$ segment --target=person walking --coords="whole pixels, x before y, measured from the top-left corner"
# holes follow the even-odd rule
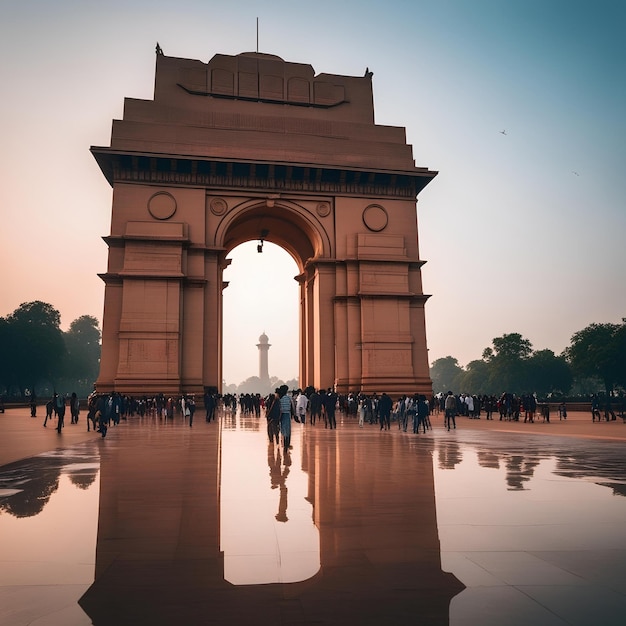
[[[291,447],[291,419],[293,412],[293,405],[291,399],[287,393],[288,389],[287,385],[282,385],[279,389],[280,419],[280,430],[283,440],[283,446],[286,453]]]
[[[365,403],[365,397],[361,396],[358,403],[358,424],[360,428],[363,428],[364,424],[365,414],[366,410]]]
[[[380,430],[390,430],[390,417],[392,406],[392,401],[390,397],[384,391],[380,398],[378,407],[379,411]]]
[[[310,422],[314,426],[317,418],[318,420],[321,418],[322,406],[322,399],[320,394],[314,389],[309,398]]]
[[[48,419],[52,420],[52,415],[54,407],[56,400],[56,392],[53,397],[47,402],[45,406],[46,408],[46,415],[43,426],[47,428],[47,423]]]
[[[71,424],[77,424],[79,415],[80,407],[80,401],[75,392],[73,392],[71,396],[70,403]]]
[[[296,420],[303,424],[307,423],[306,422],[306,413],[309,401],[306,395],[299,388],[298,395],[296,399]]]
[[[444,416],[445,424],[443,425],[447,426],[447,430],[449,431],[452,423],[455,430],[456,428],[456,421],[455,419],[457,411],[457,400],[453,394],[452,391],[448,391],[445,401],[444,407],[445,413],[445,418]]]
[[[194,415],[196,407],[195,402],[195,398],[192,394],[187,400],[186,409],[187,412],[188,410],[189,422],[189,426],[192,427]]]
[[[56,397],[55,402],[56,410],[58,419],[57,422],[57,431],[60,435],[62,429],[64,426],[65,404],[65,399],[62,395],[55,394]]]
[[[206,421],[209,422],[215,418],[216,400],[215,396],[207,391],[204,396],[204,403],[206,411]]]
[[[416,400],[416,415],[414,429],[414,434],[419,434],[420,424],[422,427],[424,435],[426,433],[427,425],[429,425],[429,414],[430,410],[425,395],[419,394]]]
[[[276,389],[274,394],[269,397],[266,404],[267,432],[270,444],[275,442],[278,446],[279,442],[281,411],[279,389]]]
[[[331,389],[333,388],[328,388],[327,394],[324,397],[322,401],[324,410],[325,418],[325,428],[327,422],[330,429],[336,429],[336,417],[335,415],[337,399],[337,394]]]

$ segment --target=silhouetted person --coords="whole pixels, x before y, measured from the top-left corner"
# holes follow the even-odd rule
[[[414,424],[414,433],[418,435],[420,427],[421,425],[425,434],[427,426],[429,422],[429,407],[426,401],[426,396],[422,394],[417,396],[416,403],[416,412]]]
[[[65,404],[65,398],[61,395],[55,394],[55,405],[58,419],[57,422],[57,431],[60,435],[62,429],[64,426]]]
[[[446,397],[444,406],[445,414],[444,420],[448,431],[449,431],[452,423],[454,428],[456,428],[456,420],[455,420],[457,412],[457,401],[455,397],[452,393],[452,391],[449,391]]]
[[[54,394],[53,398],[48,401],[45,406],[46,406],[46,415],[43,426],[46,427],[48,419],[52,419],[52,415],[54,407],[54,403],[56,399],[56,394]]]
[[[613,412],[611,396],[607,394],[605,405],[605,417],[606,421],[610,421],[609,416],[611,420],[612,421],[616,420],[616,415],[614,411]]]
[[[322,399],[319,393],[314,389],[309,398],[310,419],[310,423],[314,425],[317,417],[318,420],[321,417],[322,405]]]
[[[279,389],[280,417],[280,430],[283,437],[283,445],[286,452],[291,447],[290,443],[291,437],[291,418],[293,411],[293,405],[291,399],[287,394],[288,388],[286,385],[282,385]]]
[[[378,409],[379,413],[380,427],[381,430],[385,429],[388,430],[390,429],[390,418],[392,406],[392,401],[390,396],[383,392],[379,400]]]
[[[70,402],[71,424],[78,424],[78,419],[80,407],[80,401],[75,392],[73,392],[71,396]]]
[[[325,426],[327,421],[330,429],[336,429],[336,419],[335,415],[337,399],[337,394],[331,389],[333,388],[328,388],[328,393],[324,396],[322,401],[325,415]]]
[[[186,405],[189,412],[189,425],[191,428],[193,421],[194,415],[196,407],[195,402],[195,398],[192,396],[187,399],[187,403]]]
[[[269,440],[269,443],[279,443],[280,424],[281,412],[279,390],[277,389],[273,395],[269,398],[266,410],[267,428],[267,432]]]
[[[592,397],[591,402],[592,422],[595,422],[596,415],[599,423],[601,421],[601,417],[599,409],[599,402],[598,397],[594,394]]]
[[[204,401],[206,412],[206,421],[209,422],[215,418],[215,413],[216,403],[214,395],[209,393],[205,393],[204,397]]]

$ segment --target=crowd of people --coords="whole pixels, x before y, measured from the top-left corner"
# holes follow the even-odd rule
[[[332,388],[318,389],[311,387],[289,391],[285,384],[266,396],[259,394],[221,395],[216,392],[206,392],[202,398],[207,422],[215,420],[218,408],[229,411],[260,417],[263,412],[267,420],[267,432],[270,443],[281,444],[286,451],[291,448],[291,423],[323,424],[325,429],[337,429],[337,413],[356,419],[361,429],[366,424],[379,426],[381,430],[390,430],[394,422],[402,432],[411,431],[416,434],[432,429],[430,415],[444,414],[444,426],[447,430],[456,429],[458,416],[489,420],[534,422],[539,417],[549,423],[550,411],[546,403],[539,403],[533,394],[518,395],[506,392],[498,396],[490,395],[438,393],[428,398],[423,394],[403,395],[393,400],[386,392],[369,394],[359,393],[337,394]],[[174,396],[160,393],[151,396],[134,397],[115,392],[101,393],[94,392],[88,397],[86,423],[88,432],[91,428],[105,437],[109,427],[133,416],[152,416],[166,420],[181,415],[192,427],[196,408],[195,394]],[[66,408],[70,415],[72,424],[78,424],[81,405],[76,393],[64,396],[55,393],[47,403],[44,426],[55,417],[58,433],[64,428]],[[592,421],[617,419],[611,404],[594,395],[591,400]],[[558,407],[559,419],[567,419],[567,406],[562,402]],[[624,397],[617,411],[624,417]],[[36,416],[36,402],[31,403],[31,416]]]
[[[121,421],[136,416],[142,417],[153,416],[162,419],[172,419],[177,415],[182,415],[191,428],[196,410],[195,394],[175,396],[160,393],[150,396],[135,397],[116,392],[100,393],[95,391],[87,398],[86,409],[87,413],[85,421],[88,432],[93,430],[105,437],[110,426],[117,426]],[[56,429],[60,434],[65,425],[66,409],[71,417],[70,424],[78,424],[81,407],[81,403],[75,392],[71,396],[54,393],[52,398],[45,404],[46,414],[43,425],[47,427],[49,421],[56,419]],[[215,420],[219,398],[217,394],[206,393],[203,399],[207,422]],[[37,402],[33,399],[30,404],[31,408],[31,417],[36,417]]]

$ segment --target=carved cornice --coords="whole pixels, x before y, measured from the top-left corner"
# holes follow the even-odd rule
[[[209,187],[213,189],[238,189],[323,195],[338,195],[414,199],[438,172],[417,168],[411,171],[369,170],[338,168],[309,164],[295,164],[211,159],[206,160],[175,156],[120,152],[107,148],[91,148],[93,153],[107,179],[111,185],[119,182],[155,185]]]

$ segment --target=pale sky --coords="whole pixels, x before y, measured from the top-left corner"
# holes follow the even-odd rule
[[[417,165],[441,172],[419,196],[418,221],[425,293],[432,294],[426,308],[429,361],[452,355],[463,365],[478,358],[494,337],[518,331],[538,349],[564,350],[574,333],[593,322],[619,322],[626,313],[626,177],[623,171],[626,160],[626,3],[621,0],[515,0],[299,1],[127,0],[92,1],[0,0],[0,204],[3,218],[0,233],[0,317],[9,314],[23,302],[42,299],[61,311],[63,329],[83,313],[102,319],[104,285],[96,274],[106,272],[107,248],[101,239],[110,229],[111,191],[89,151],[90,145],[109,146],[112,120],[121,118],[124,97],[152,99],[156,41],[167,55],[208,61],[215,55],[256,50],[256,17],[259,21],[259,51],[278,55],[287,61],[311,64],[316,72],[362,76],[366,67],[373,71],[376,124],[405,127]],[[265,331],[270,339],[270,374],[286,379],[297,375],[297,291],[291,278],[297,271],[286,253],[257,255],[254,242],[248,255],[233,253],[225,304],[225,379],[230,384],[258,374],[258,336]],[[271,292],[281,287],[294,290],[294,307],[272,308]],[[251,289],[265,285],[261,296]]]

